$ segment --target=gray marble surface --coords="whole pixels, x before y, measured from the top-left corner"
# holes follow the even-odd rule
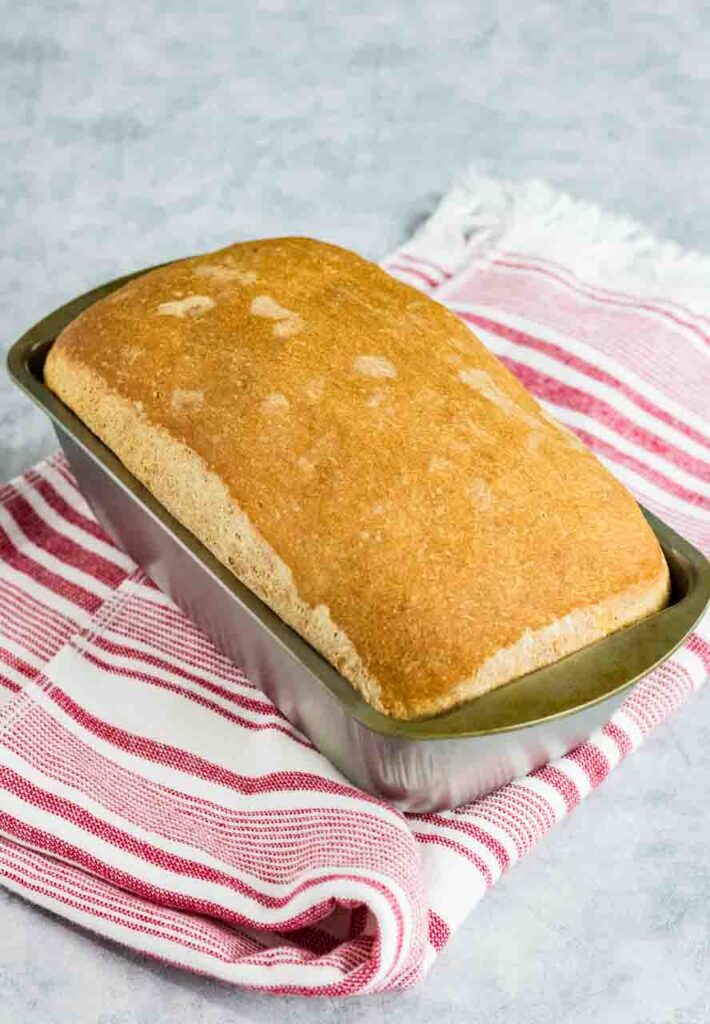
[[[80,291],[127,270],[248,236],[300,232],[325,236],[376,257],[401,241],[466,162],[500,176],[540,176],[576,194],[637,218],[681,244],[710,250],[707,183],[710,149],[708,36],[710,12],[703,0],[631,0],[593,3],[347,0],[339,3],[137,1],[103,4],[77,0],[0,1],[0,307],[3,348],[34,320]],[[710,816],[710,692],[705,692],[683,710],[485,899],[421,987],[407,994],[319,1004],[255,996],[150,963],[86,935],[0,890],[0,1024],[268,1021],[442,1021],[706,1024],[710,1017]],[[0,377],[0,480],[55,447],[45,423]]]

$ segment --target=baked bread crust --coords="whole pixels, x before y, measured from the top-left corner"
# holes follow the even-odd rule
[[[663,607],[669,595],[669,572],[657,541],[632,497],[573,435],[549,418],[525,389],[453,314],[364,259],[337,247],[301,237],[243,243],[152,271],[89,308],[66,328],[48,354],[44,380],[115,453],[133,474],[231,570],[338,668],[377,710],[404,719],[436,714],[572,652]]]

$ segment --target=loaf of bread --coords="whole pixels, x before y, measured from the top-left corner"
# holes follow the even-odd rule
[[[547,415],[526,390],[454,314],[353,253],[306,237],[246,242],[151,271],[92,306],[66,328],[48,353],[45,382],[111,448],[134,475],[240,579],[327,658],[380,711],[403,720],[436,714],[551,662],[660,609],[668,599],[669,575],[661,549],[632,497],[573,435]]]

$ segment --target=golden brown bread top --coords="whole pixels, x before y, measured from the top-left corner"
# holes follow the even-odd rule
[[[252,525],[291,570],[298,594],[311,607],[326,605],[333,621],[350,640],[379,692],[373,703],[404,718],[444,708],[462,697],[456,688],[502,649],[576,611],[621,598],[622,610],[603,627],[605,632],[624,624],[624,594],[654,593],[643,613],[660,605],[668,576],[659,546],[631,496],[572,435],[549,419],[533,398],[455,315],[351,252],[305,238],[286,238],[239,244],[219,252],[169,265],[136,279],[85,312],[65,330],[49,355],[46,380],[70,403],[72,369],[89,368],[111,393],[131,402],[142,422],[159,426],[194,451],[223,482]],[[121,438],[97,422],[94,427],[122,458]],[[76,407],[92,427],[90,411]],[[577,647],[591,639],[580,631]]]

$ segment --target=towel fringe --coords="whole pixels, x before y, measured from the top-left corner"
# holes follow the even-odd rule
[[[484,257],[497,250],[558,262],[588,285],[624,291],[674,305],[683,304],[699,315],[710,316],[710,256],[680,247],[677,243],[659,239],[634,220],[606,212],[594,204],[560,192],[540,180],[507,181],[489,177],[470,167],[459,179],[404,250],[436,260],[450,273],[475,254]]]

